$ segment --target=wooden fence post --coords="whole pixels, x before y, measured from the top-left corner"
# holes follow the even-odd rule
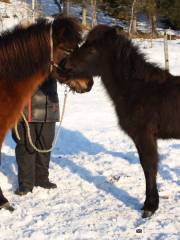
[[[168,39],[166,31],[164,34],[164,49],[165,63],[165,69],[169,71],[169,61],[168,46]]]

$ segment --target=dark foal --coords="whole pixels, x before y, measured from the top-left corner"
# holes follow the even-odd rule
[[[68,51],[73,49],[78,45],[81,40],[81,27],[74,18],[66,17],[58,17],[51,23],[44,19],[38,20],[36,23],[26,27],[20,26],[15,27],[14,30],[5,33],[0,36],[0,117],[0,150],[4,138],[9,128],[13,128],[20,118],[20,114],[28,100],[36,89],[46,80],[51,71],[52,77],[57,79],[60,83],[64,83],[64,77],[60,74],[56,72],[57,68],[56,64],[60,62],[67,54]],[[87,79],[74,83],[70,81],[66,83],[73,86],[73,91],[82,92],[90,90]],[[0,209],[3,208],[13,210],[0,187]]]
[[[80,48],[75,50],[66,60],[63,65],[64,69],[68,74],[68,79],[75,81],[85,77],[91,81],[92,76],[100,76],[104,85],[114,104],[121,128],[129,135],[134,142],[138,152],[140,161],[144,172],[146,183],[146,197],[143,208],[143,217],[150,217],[158,208],[159,202],[159,198],[156,181],[158,165],[157,139],[180,138],[180,77],[173,76],[168,72],[151,63],[146,62],[145,58],[132,43],[132,42],[123,36],[117,34],[115,28],[103,25],[99,25],[92,30],[88,35],[85,43]]]

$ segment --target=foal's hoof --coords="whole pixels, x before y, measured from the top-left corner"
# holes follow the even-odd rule
[[[155,213],[152,211],[144,210],[142,216],[142,218],[149,218]]]
[[[5,209],[11,212],[13,212],[15,209],[11,206],[9,202],[7,202],[1,205],[0,206],[0,210],[3,209]]]

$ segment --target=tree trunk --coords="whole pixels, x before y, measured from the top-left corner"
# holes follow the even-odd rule
[[[43,16],[42,10],[41,6],[42,8],[41,4],[41,0],[32,0],[32,18],[34,23],[36,19]]]
[[[63,3],[63,15],[68,16],[70,13],[70,0],[64,0]]]
[[[82,23],[85,27],[87,24],[87,20],[86,22],[87,14],[87,0],[83,0],[82,3]]]
[[[129,35],[130,37],[133,32],[133,34],[137,33],[136,24],[137,20],[136,22],[136,17],[134,13],[135,12],[135,8],[136,0],[133,0],[131,11],[131,17],[129,29]]]
[[[133,16],[131,30],[131,34],[136,34],[137,32],[137,20],[136,16]]]
[[[91,0],[91,4],[92,14],[92,27],[94,27],[97,23],[96,12],[97,8],[96,4],[96,0]]]
[[[152,36],[157,36],[156,24],[157,20],[156,22],[156,16],[155,15],[151,15],[150,17],[151,29]]]
[[[32,16],[33,22],[35,22],[36,16],[35,12],[35,8],[36,0],[32,0]]]

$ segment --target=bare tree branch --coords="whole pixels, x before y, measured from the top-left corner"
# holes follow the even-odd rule
[[[61,8],[62,0],[54,0],[54,2],[57,6],[59,10],[60,14],[62,11],[62,6]]]

